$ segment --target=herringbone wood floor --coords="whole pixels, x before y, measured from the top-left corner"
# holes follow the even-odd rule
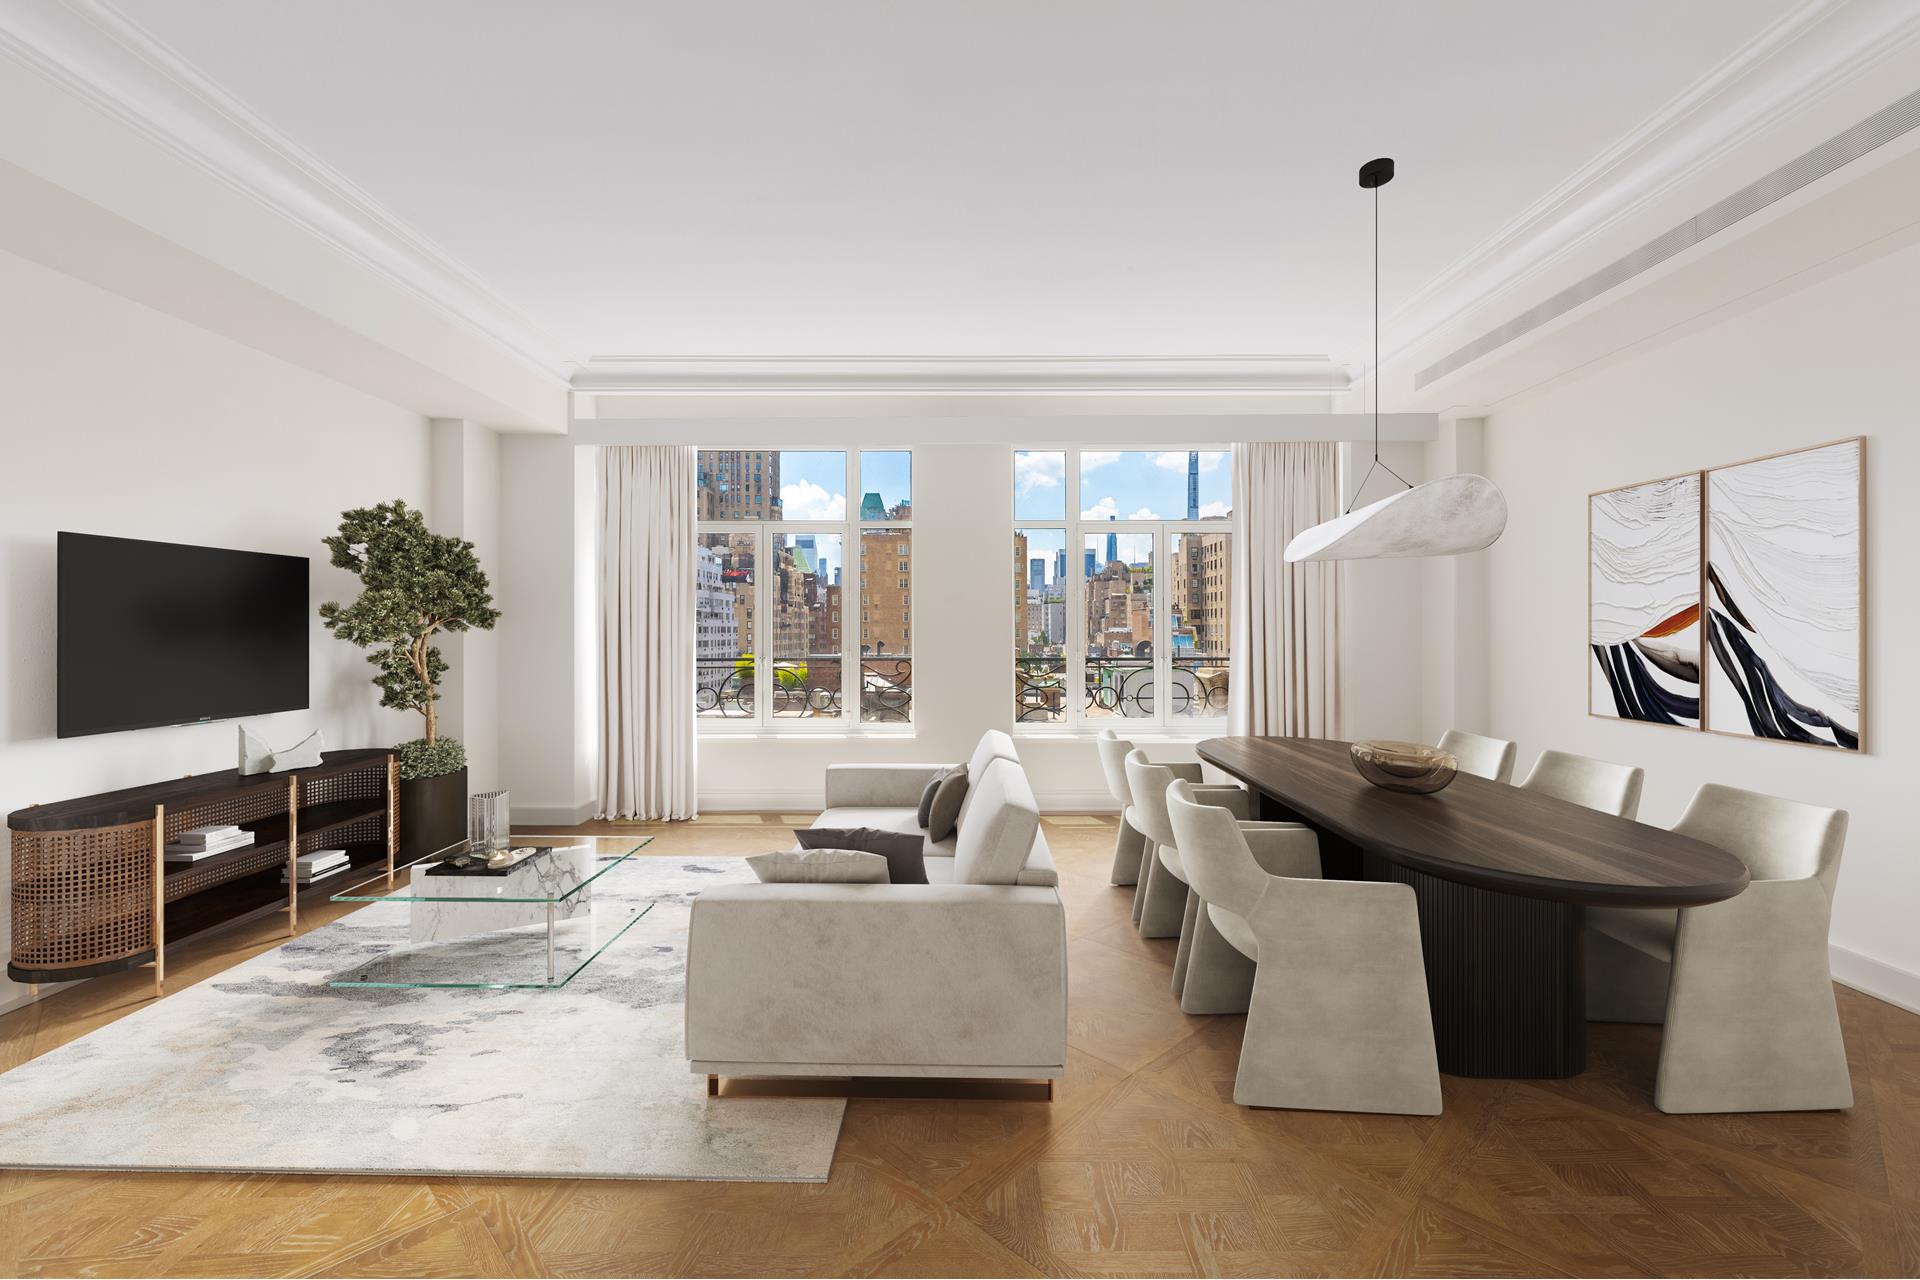
[[[1084,818],[1048,820],[1071,917],[1071,1069],[1058,1102],[857,1099],[850,1105],[830,1182],[819,1186],[342,1177],[0,1173],[0,1272],[28,1275],[1030,1275],[1034,1274],[1913,1275],[1920,1271],[1920,1017],[1840,989],[1858,1104],[1849,1114],[1664,1117],[1650,1106],[1657,1028],[1595,1027],[1592,1070],[1568,1082],[1445,1081],[1445,1114],[1430,1120],[1245,1110],[1229,1101],[1241,1019],[1183,1017],[1168,990],[1173,943],[1141,941],[1129,923],[1128,892],[1106,884],[1112,825]],[[0,1019],[0,1066],[13,1066],[140,1006],[147,980],[139,973],[86,985]],[[660,827],[652,854],[750,853],[782,845],[793,814]],[[271,924],[177,967],[174,991],[276,942]]]

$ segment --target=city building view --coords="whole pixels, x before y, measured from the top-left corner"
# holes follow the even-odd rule
[[[1066,455],[1028,452],[1016,455],[1016,527],[1013,540],[1016,720],[1025,724],[1070,722],[1069,690],[1074,647],[1079,645],[1080,717],[1161,718],[1155,699],[1165,693],[1167,718],[1225,715],[1229,672],[1231,535],[1222,525],[1230,510],[1224,451],[1077,454],[1082,498],[1078,521],[1066,520]],[[1078,542],[1078,582],[1068,582],[1069,536]],[[1029,520],[1064,521],[1064,528],[1033,528]]]
[[[858,505],[859,522],[889,522],[884,528],[849,528],[845,496],[847,455],[839,451],[701,450],[696,503],[702,523],[836,524],[834,529],[701,528],[696,567],[696,703],[702,717],[754,721],[765,716],[783,719],[839,719],[847,713],[847,663],[858,660],[859,718],[866,722],[911,719],[911,528],[910,454],[905,451],[862,451],[858,460],[865,489]],[[851,572],[842,550],[856,536],[859,546],[858,566]],[[855,628],[847,608],[857,597],[860,617]],[[759,652],[769,658],[764,674],[755,659]]]

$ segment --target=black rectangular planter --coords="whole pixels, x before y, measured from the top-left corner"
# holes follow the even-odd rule
[[[466,812],[468,796],[468,773],[464,767],[456,772],[428,778],[404,779],[400,782],[399,809],[399,843],[401,860],[409,863],[466,839]]]

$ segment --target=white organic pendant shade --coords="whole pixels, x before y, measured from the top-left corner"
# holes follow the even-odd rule
[[[1481,550],[1499,539],[1507,521],[1507,505],[1500,489],[1488,478],[1474,474],[1454,474],[1399,492],[1367,506],[1309,528],[1291,540],[1284,554],[1289,562],[1456,555]]]

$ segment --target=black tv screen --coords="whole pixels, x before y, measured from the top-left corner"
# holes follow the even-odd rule
[[[57,541],[57,733],[60,738],[302,709],[309,705],[309,561],[301,557],[60,532]]]

